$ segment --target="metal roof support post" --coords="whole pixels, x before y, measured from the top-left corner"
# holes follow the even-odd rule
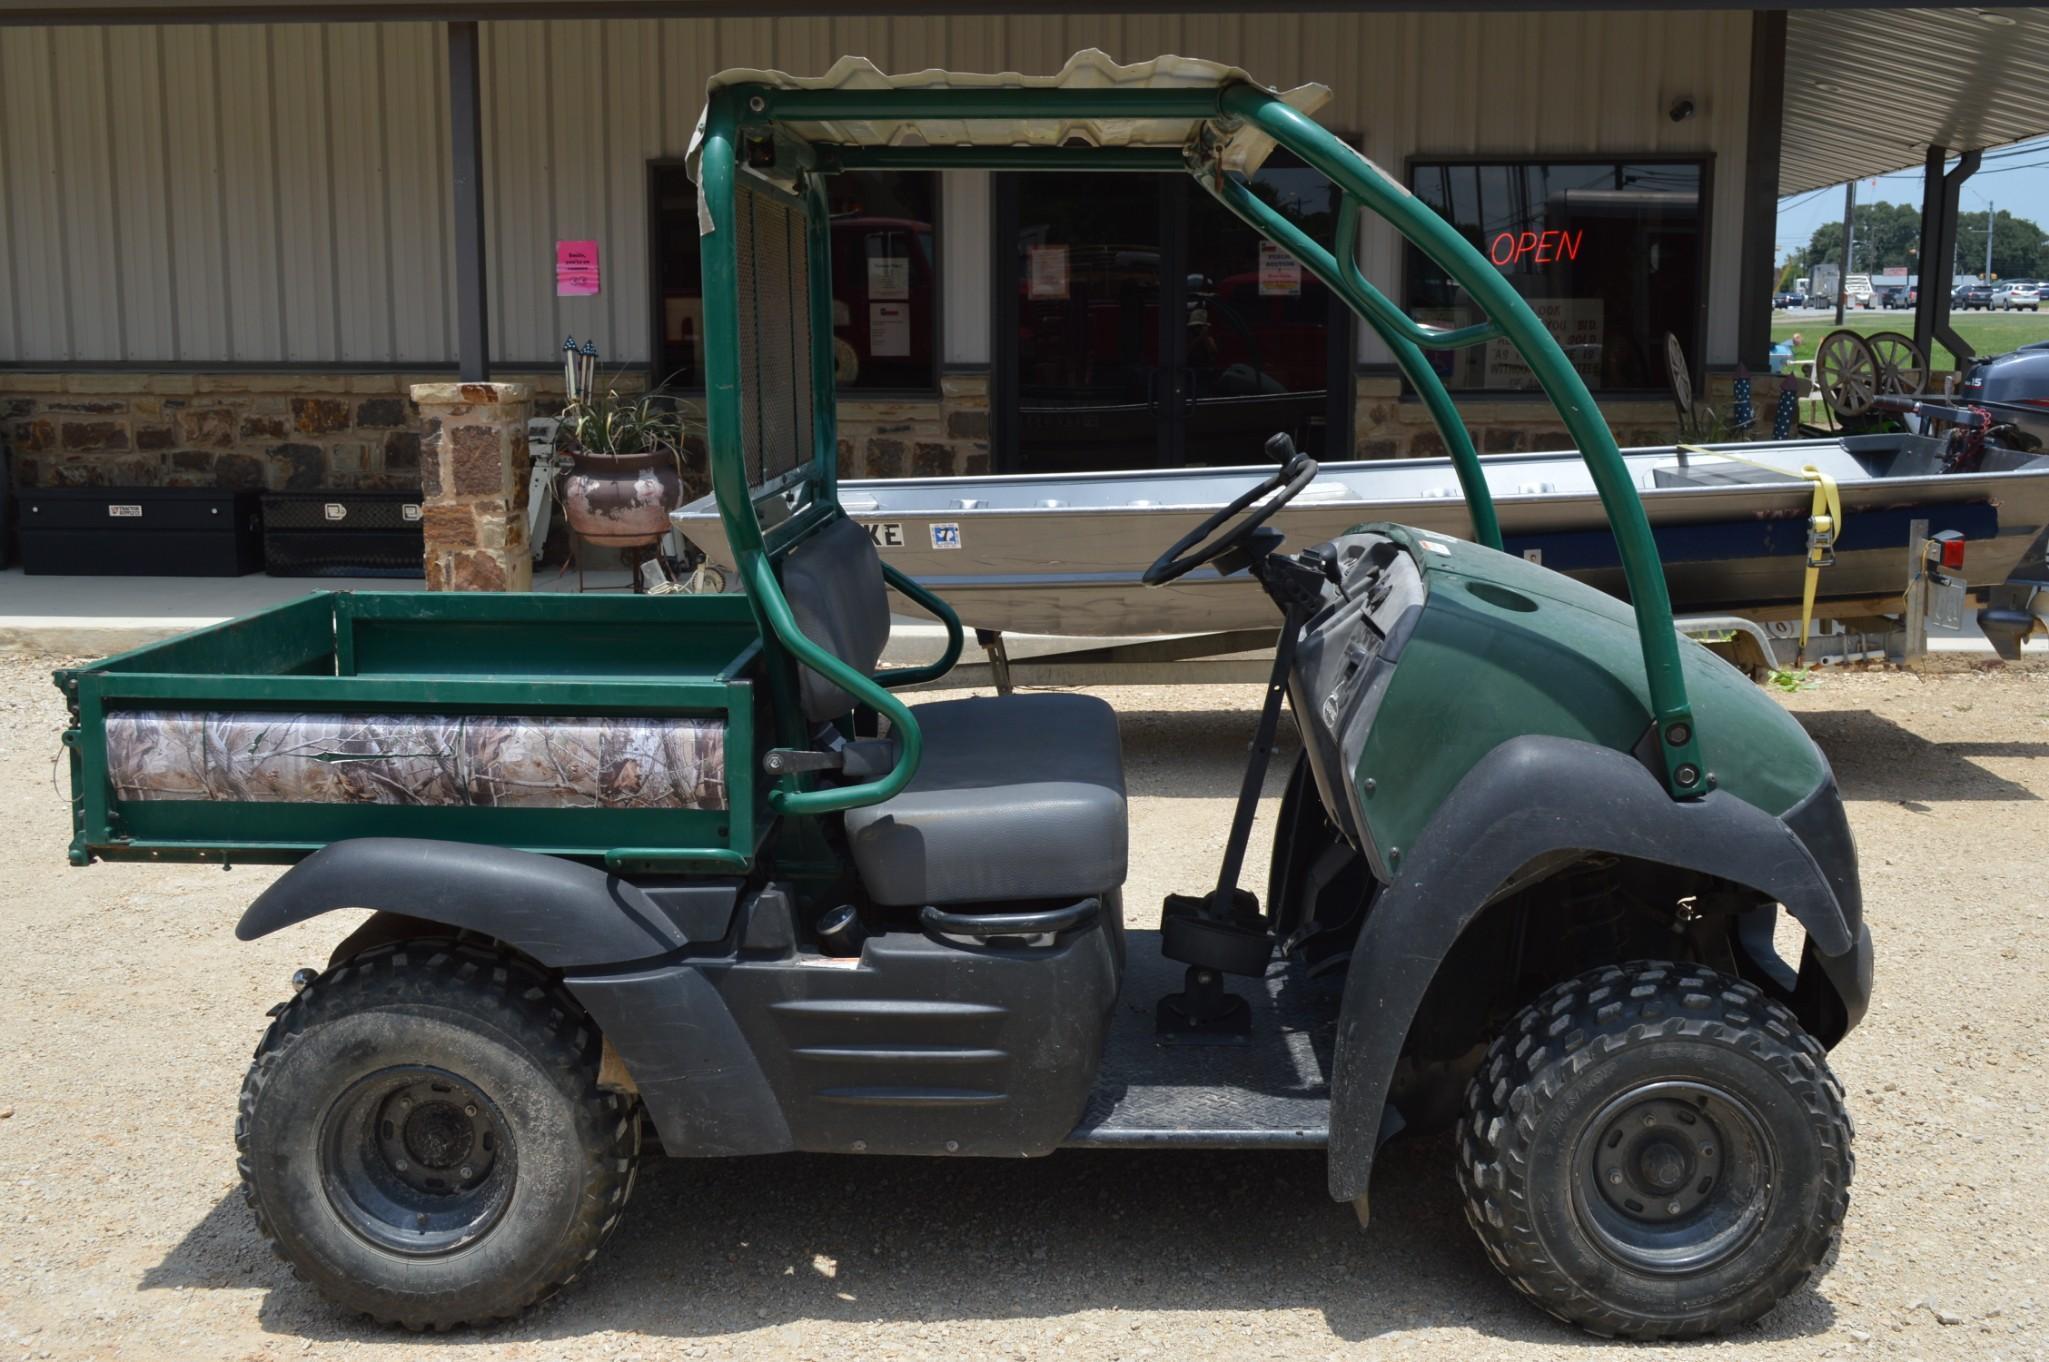
[[[1930,146],[1925,165],[1914,340],[1933,369],[1933,345],[1938,341],[1965,363],[1975,354],[1950,325],[1951,297],[1954,286],[1954,259],[1962,182],[1978,169],[1982,153],[1975,149],[1962,153],[1956,167],[1945,175],[1946,148]]]
[[[1845,203],[1842,229],[1843,241],[1842,262],[1838,278],[1835,301],[1835,325],[1840,328],[1844,323],[1850,273],[1852,266],[1854,243],[1855,179],[1845,182]]]
[[[466,382],[481,382],[489,379],[489,333],[482,156],[481,65],[479,25],[473,21],[451,21],[447,25],[452,145],[452,183],[454,214],[459,378]]]
[[[1753,12],[1752,25],[1737,313],[1738,362],[1761,374],[1769,369],[1772,310],[1769,294],[1777,287],[1776,222],[1785,103],[1787,16],[1781,9]]]

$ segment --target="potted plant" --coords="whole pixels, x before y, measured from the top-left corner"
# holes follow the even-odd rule
[[[613,386],[597,391],[595,346],[586,345],[580,354],[565,344],[565,372],[568,397],[560,418],[555,447],[573,462],[558,492],[569,528],[589,543],[610,547],[641,548],[654,545],[669,529],[668,513],[683,501],[682,455],[687,417],[661,389],[624,396]]]

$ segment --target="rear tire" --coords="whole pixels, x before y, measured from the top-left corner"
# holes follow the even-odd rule
[[[408,940],[372,948],[328,970],[290,1001],[260,1042],[242,1092],[236,1135],[244,1194],[260,1230],[301,1277],[339,1305],[409,1329],[440,1329],[510,1318],[551,1295],[581,1271],[616,1226],[631,1191],[639,1146],[639,1114],[629,1099],[596,1086],[602,1041],[596,1029],[562,988],[521,959],[451,940]]]
[[[1712,1333],[1756,1319],[1831,1263],[1846,1211],[1853,1167],[1851,1125],[1823,1051],[1787,1010],[1750,984],[1694,965],[1638,963],[1595,970],[1543,993],[1498,1037],[1470,1087],[1458,1135],[1458,1171],[1468,1219],[1495,1263],[1518,1289],[1555,1316],[1604,1336],[1679,1337]]]

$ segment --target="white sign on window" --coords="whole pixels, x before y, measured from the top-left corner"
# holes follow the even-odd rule
[[[1300,264],[1282,248],[1271,241],[1261,240],[1259,244],[1258,275],[1260,295],[1294,297],[1301,295],[1302,273]]]
[[[1597,386],[1600,382],[1605,310],[1601,299],[1531,298],[1525,299],[1584,380]],[[1486,386],[1501,388],[1537,387],[1535,376],[1511,343],[1505,340],[1492,340],[1485,346]]]
[[[871,300],[907,300],[910,295],[910,259],[903,256],[872,256],[867,257],[868,293]]]
[[[1067,245],[1036,245],[1028,248],[1028,294],[1032,300],[1065,300],[1069,298],[1069,251]]]
[[[878,358],[901,358],[910,356],[910,328],[909,309],[905,303],[870,303],[869,312],[869,355]]]

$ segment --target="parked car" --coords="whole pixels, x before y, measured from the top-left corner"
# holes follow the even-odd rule
[[[1906,290],[1905,301],[1904,305],[1908,307],[1918,307],[1918,284],[1908,286]]]
[[[2039,311],[2043,286],[2039,281],[2019,280],[2008,283],[2004,307],[2013,310]]]
[[[1897,308],[1905,305],[1907,291],[1905,286],[1881,286],[1875,289],[1873,297],[1874,306],[1882,308]]]
[[[1792,291],[1780,291],[1773,295],[1773,309],[1786,309],[1804,307],[1807,300],[1803,293]]]
[[[1953,296],[1953,307],[1964,310],[1990,310],[1994,305],[1994,285],[1981,283],[1959,287]]]

